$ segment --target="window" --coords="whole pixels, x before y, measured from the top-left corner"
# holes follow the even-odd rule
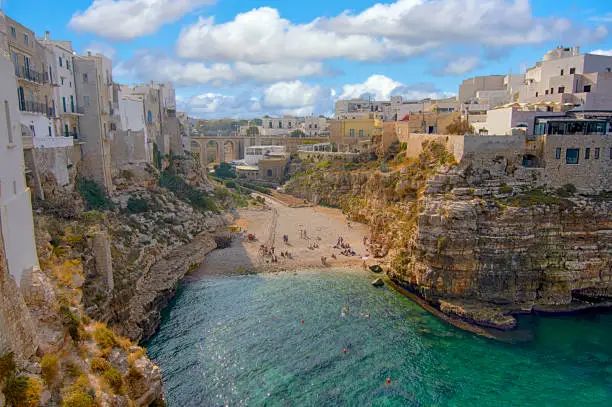
[[[60,77],[61,83],[61,85],[64,85],[64,77]]]
[[[579,157],[580,149],[567,149],[566,152],[566,163],[569,164],[578,164],[579,162]]]
[[[612,72],[612,68],[608,67],[607,69],[606,67],[606,72]]]
[[[272,129],[273,127],[273,122],[271,121],[269,121],[269,128]]]
[[[272,177],[273,176],[273,172],[272,169],[268,169],[267,171],[267,175],[268,177]]]
[[[537,98],[539,96],[539,92],[536,92],[535,95]]]
[[[69,137],[70,136],[69,132],[69,128],[68,124],[65,124],[64,132],[65,137]]]
[[[558,161],[561,157],[562,148],[561,150],[561,148],[556,148],[556,158]]]
[[[35,137],[36,135],[36,133],[34,125],[31,125],[29,126],[33,136]]]
[[[558,93],[561,94],[565,93],[565,87],[559,87],[558,89]]]
[[[51,126],[48,126],[48,136],[51,137],[52,137],[52,130]]]
[[[66,67],[69,71],[71,69],[70,67],[70,63],[69,59],[66,59]]]
[[[291,129],[292,128],[292,124],[290,121],[288,124],[288,128]]]
[[[24,41],[25,45],[29,45],[29,38],[27,34],[24,34]]]
[[[611,160],[612,158],[612,146],[609,150],[609,156]]]
[[[564,76],[564,71],[562,68],[561,73],[561,74],[559,75]]]
[[[10,28],[11,36],[14,38],[16,38],[16,30],[14,26],[11,26]]]
[[[364,137],[364,131],[365,130],[361,129],[359,131],[359,137],[362,138]]]
[[[594,158],[595,160],[599,160],[600,156],[600,148],[595,148],[594,154]]]
[[[72,83],[73,82],[69,81],[69,87],[72,88]]]
[[[355,135],[355,129],[350,129],[349,133],[350,137],[354,137]]]
[[[10,108],[9,103],[6,99],[4,102],[5,115],[6,119],[7,131],[9,144],[13,144],[14,140],[12,132],[12,127],[10,113]]]
[[[549,93],[548,89],[547,91],[546,89],[545,94],[548,95]]]
[[[551,87],[550,92],[551,95],[554,94],[554,88],[552,88]]]
[[[85,106],[89,106],[89,96],[84,96],[83,98],[84,104]]]
[[[283,128],[282,123],[282,121],[279,121],[279,127],[277,128],[282,129]]]
[[[61,55],[59,58],[59,66],[62,67],[63,67],[63,61]]]
[[[575,74],[576,70],[575,68],[570,68],[570,74]]]
[[[584,88],[584,92],[586,93],[590,93],[591,91],[591,85],[585,85]]]
[[[72,94],[70,97],[71,111],[73,114],[75,111],[74,98]]]
[[[88,76],[85,72],[83,75],[83,83],[88,83]]]
[[[591,159],[590,158],[590,154],[591,150],[590,148],[586,148],[585,151],[585,160]]]
[[[149,110],[147,114],[147,119],[149,124],[152,124],[153,122],[152,112]]]
[[[66,97],[62,97],[63,108],[63,112],[67,112],[67,108],[66,105],[67,107],[66,101]]]

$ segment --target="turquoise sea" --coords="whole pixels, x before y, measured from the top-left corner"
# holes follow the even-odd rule
[[[177,296],[164,313],[160,331],[147,345],[150,355],[163,371],[168,407],[207,406],[598,406],[612,406],[612,314],[593,314],[559,317],[526,316],[520,319],[520,329],[509,342],[499,342],[464,332],[439,320],[389,287],[375,288],[369,284],[373,276],[342,272],[304,272],[287,274],[208,278],[183,284]]]

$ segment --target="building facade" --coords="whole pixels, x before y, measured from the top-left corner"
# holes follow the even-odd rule
[[[519,101],[526,103],[546,103],[560,105],[579,105],[588,110],[608,110],[612,108],[612,57],[603,55],[581,54],[579,47],[569,48],[560,47],[549,52],[533,67],[527,70],[524,84],[521,88]]]
[[[0,223],[4,239],[3,244],[9,273],[19,285],[25,273],[39,266],[35,243],[30,190],[25,183],[25,167],[19,117],[14,66],[3,51],[0,55],[0,75],[3,79],[0,83],[1,104],[0,111]]]
[[[377,118],[371,117],[370,118],[341,120],[332,120],[330,123],[330,142],[337,147],[338,152],[359,152],[364,150],[371,144],[373,140],[381,137],[383,133],[383,122]]]

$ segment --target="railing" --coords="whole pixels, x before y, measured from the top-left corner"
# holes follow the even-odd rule
[[[16,75],[18,78],[41,84],[44,82],[44,76],[39,72],[32,70],[32,69],[25,66],[21,66],[21,69],[16,69],[15,71]]]
[[[48,114],[48,108],[45,104],[28,101],[23,101],[23,100],[19,102],[19,107],[20,111],[35,113]]]

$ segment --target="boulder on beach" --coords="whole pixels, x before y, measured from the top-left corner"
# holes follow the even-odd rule
[[[372,272],[377,273],[382,273],[383,271],[382,267],[379,265],[374,265],[369,267]]]
[[[377,278],[376,280],[372,281],[372,283],[371,284],[376,287],[379,287],[384,286],[384,280],[383,282],[382,278]]]

